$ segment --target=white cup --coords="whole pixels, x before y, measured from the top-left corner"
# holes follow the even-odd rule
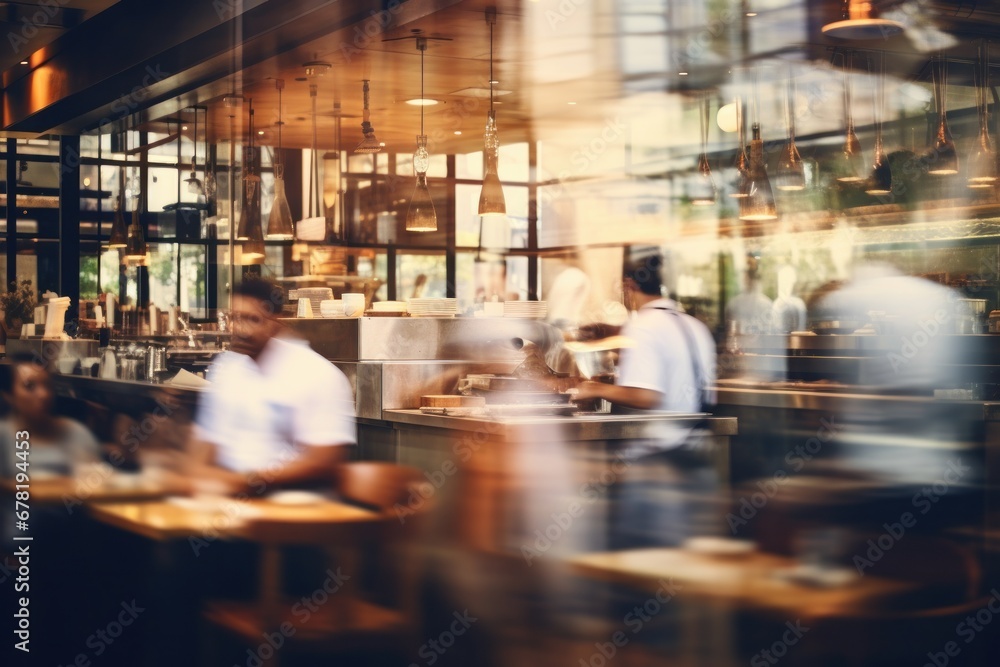
[[[361,293],[344,293],[341,298],[343,302],[344,310],[344,314],[349,317],[358,317],[363,315],[366,302],[365,295]]]

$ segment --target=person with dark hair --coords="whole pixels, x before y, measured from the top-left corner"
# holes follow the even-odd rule
[[[340,370],[315,352],[304,341],[281,335],[283,328],[278,319],[285,301],[281,287],[264,280],[250,277],[235,288],[231,313],[232,335],[230,350],[220,355],[209,370],[210,387],[201,394],[193,436],[197,463],[192,471],[197,480],[209,480],[228,493],[260,493],[285,486],[328,480],[331,469],[346,456],[344,446],[356,444],[354,404],[350,383]]]
[[[54,392],[49,374],[40,359],[31,355],[12,355],[6,364],[0,366],[0,392],[9,409],[6,419],[0,422],[0,476],[9,478],[15,476],[18,450],[15,445],[16,433],[24,431],[30,433],[30,468],[32,477],[53,476],[70,476],[81,464],[100,461],[100,446],[89,430],[78,421],[53,414]]]
[[[694,414],[702,412],[713,403],[711,389],[715,381],[716,357],[714,340],[706,326],[696,319],[680,311],[675,301],[662,297],[662,257],[657,253],[631,258],[625,263],[623,274],[624,301],[636,314],[623,328],[621,334],[630,341],[631,346],[621,350],[617,379],[614,385],[590,381],[581,383],[577,399],[603,398],[619,408]],[[691,427],[664,420],[655,438],[631,441],[624,454],[633,464],[617,483],[618,499],[613,507],[612,548],[630,548],[648,546],[678,546],[684,539],[707,529],[705,498],[714,490],[713,471],[699,453],[691,451],[698,435]]]

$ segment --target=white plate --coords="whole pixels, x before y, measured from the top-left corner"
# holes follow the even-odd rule
[[[328,501],[326,497],[320,494],[314,492],[295,490],[288,490],[273,493],[267,497],[268,501],[275,504],[295,506],[310,505]]]
[[[743,555],[753,552],[756,548],[756,543],[748,540],[739,540],[708,536],[688,538],[683,545],[684,549],[699,554],[717,556],[736,556]]]

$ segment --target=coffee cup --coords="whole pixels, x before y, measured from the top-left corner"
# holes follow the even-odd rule
[[[344,308],[344,314],[349,317],[358,317],[363,315],[366,301],[364,293],[344,293],[341,298]]]

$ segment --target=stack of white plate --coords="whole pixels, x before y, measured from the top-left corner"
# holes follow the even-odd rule
[[[321,287],[308,287],[289,290],[289,301],[293,301],[299,299],[308,299],[311,304],[314,316],[319,316],[321,312],[321,302],[325,300],[333,300],[333,292],[331,288]]]
[[[454,316],[457,312],[457,300],[454,298],[410,298],[407,303],[407,307],[410,315],[418,317],[449,317]]]
[[[547,301],[506,301],[504,304],[504,317],[513,318],[544,318],[547,314]]]
[[[377,312],[407,313],[407,306],[406,302],[400,301],[381,301],[381,302],[372,302],[372,310]]]

